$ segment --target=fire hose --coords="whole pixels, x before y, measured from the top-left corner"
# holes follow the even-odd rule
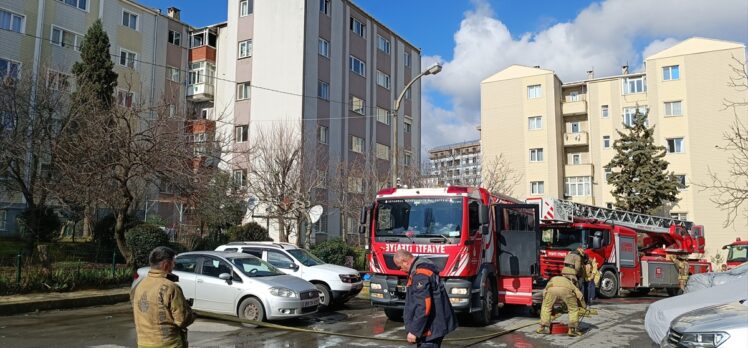
[[[403,338],[379,337],[336,332],[314,329],[302,328],[287,326],[259,321],[244,319],[233,316],[217,314],[200,311],[195,311],[199,317],[212,319],[223,320],[252,325],[259,327],[295,332],[309,333],[314,334],[352,338],[360,339],[396,342],[408,342]],[[444,342],[477,341],[470,344],[471,345],[507,334],[533,325],[537,325],[537,321],[525,323],[493,333],[469,337],[451,338],[445,338]]]

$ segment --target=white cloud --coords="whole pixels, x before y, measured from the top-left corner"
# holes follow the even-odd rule
[[[423,79],[424,94],[422,112],[424,120],[422,143],[425,148],[480,137],[475,128],[480,122],[480,81],[512,64],[538,65],[555,71],[564,82],[583,79],[587,70],[594,69],[596,76],[619,74],[621,65],[629,64],[634,72],[639,68],[644,57],[668,47],[688,37],[697,36],[748,43],[748,1],[742,0],[687,1],[673,0],[609,0],[592,4],[583,10],[570,22],[556,24],[542,31],[525,34],[515,40],[506,25],[499,20],[486,0],[473,0],[474,9],[465,13],[459,29],[454,36],[455,43],[452,60],[443,62],[444,68],[440,74]],[[426,96],[435,91],[449,99],[451,110],[436,108]],[[426,56],[421,60],[424,67],[443,59],[438,56]],[[642,52],[637,52],[635,48],[645,46]]]

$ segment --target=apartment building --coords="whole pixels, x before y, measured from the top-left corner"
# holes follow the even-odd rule
[[[430,170],[431,176],[436,179],[436,186],[455,185],[479,186],[481,182],[481,160],[480,139],[469,141],[456,143],[436,147],[429,150]]]
[[[183,115],[187,106],[185,98],[184,74],[187,70],[189,25],[180,21],[180,11],[171,7],[166,15],[130,0],[3,0],[0,5],[0,75],[16,77],[26,73],[35,76],[57,75],[58,80],[67,80],[68,85],[74,85],[74,79],[71,72],[73,64],[80,59],[80,45],[89,26],[97,19],[101,19],[110,40],[112,58],[118,75],[117,102],[124,106],[140,103],[146,106],[169,105],[169,111],[177,115]],[[0,193],[0,236],[17,234],[16,215],[26,208],[22,196],[14,192]],[[160,193],[155,191],[148,198],[153,213],[171,209],[172,205],[168,202],[163,204],[159,201]],[[161,212],[168,216],[174,214]]]
[[[191,35],[190,70],[187,96],[195,104],[201,118],[217,120],[216,135],[233,140],[222,160],[239,183],[247,179],[247,157],[232,155],[248,146],[259,130],[273,124],[285,124],[299,129],[304,143],[305,172],[310,173],[318,172],[331,179],[339,166],[360,161],[373,162],[384,171],[389,169],[392,138],[390,111],[394,101],[410,79],[420,73],[421,51],[349,0],[315,0],[273,1],[228,0],[227,22],[194,30]],[[416,83],[406,95],[397,115],[400,166],[420,163],[420,84]],[[318,191],[325,212],[315,227],[317,240],[355,231],[357,222],[343,218],[331,204],[336,188],[328,187]],[[267,213],[259,207],[253,216],[263,225],[268,223]],[[271,224],[271,237],[277,235]]]
[[[633,73],[624,66],[620,75],[597,78],[591,70],[586,80],[564,83],[549,69],[512,65],[481,82],[481,145],[484,156],[494,156],[502,153],[523,176],[525,182],[515,189],[519,196],[547,195],[600,206],[613,206],[614,200],[604,167],[615,154],[612,146],[624,124],[630,124],[637,109],[648,113],[647,122],[655,128],[655,141],[667,148],[666,160],[670,163],[669,169],[681,180],[680,199],[668,212],[674,217],[691,220],[705,226],[708,255],[715,255],[723,245],[739,237],[748,238],[748,221],[740,215],[732,227],[722,227],[727,213],[710,201],[710,192],[696,186],[710,183],[709,170],[724,176],[729,175],[729,153],[720,148],[724,145],[723,135],[734,119],[733,111],[723,109],[723,100],[743,100],[746,94],[726,85],[734,75],[731,66],[745,62],[745,44],[701,38],[691,38],[645,58],[643,71]],[[748,115],[745,108],[738,110],[738,116],[745,120]]]

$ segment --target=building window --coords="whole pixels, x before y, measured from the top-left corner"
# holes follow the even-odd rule
[[[601,117],[603,118],[607,118],[609,115],[609,109],[608,105],[602,105],[601,108]]]
[[[363,179],[359,177],[350,176],[349,178],[348,176],[348,192],[353,193],[359,193],[363,192]]]
[[[59,2],[78,8],[78,9],[86,11],[87,9],[87,4],[88,0],[56,0]]]
[[[179,83],[181,82],[181,71],[179,68],[171,67],[167,67],[167,78],[171,81]]]
[[[67,74],[62,73],[52,70],[48,70],[47,87],[53,90],[60,91],[69,91],[70,87],[71,76]]]
[[[7,211],[5,210],[0,210],[0,230],[7,230]]]
[[[363,153],[364,149],[364,139],[356,136],[351,135],[351,151],[358,153]]]
[[[677,213],[671,212],[670,215],[671,219],[681,220],[683,221],[687,221],[688,217],[687,218],[687,213]]]
[[[623,81],[623,88],[624,94],[628,94],[641,93],[646,92],[647,88],[646,87],[646,76],[638,76],[640,77],[625,78]]]
[[[570,159],[569,164],[574,165],[578,165],[582,164],[582,158],[581,154],[577,153],[573,153],[575,154],[570,154]]]
[[[404,66],[409,67],[411,64],[411,56],[410,52],[405,52],[404,55]]]
[[[249,82],[245,82],[237,84],[237,100],[242,100],[249,99],[251,95],[251,83]]]
[[[667,81],[674,80],[679,80],[679,67],[678,65],[675,65],[671,66],[667,66],[662,68],[663,72],[663,80]]]
[[[240,2],[240,16],[243,17],[253,13],[253,0],[244,0]]]
[[[351,109],[352,111],[362,115],[365,115],[366,111],[365,110],[365,100],[362,99],[355,96],[351,96]]]
[[[674,175],[677,181],[677,185],[678,189],[682,191],[686,189],[687,188],[686,179],[686,175],[682,174],[676,174],[678,175]]]
[[[349,60],[350,66],[351,71],[363,77],[365,77],[365,63],[359,59],[351,55]]]
[[[319,38],[319,55],[329,58],[330,52],[330,45],[328,41],[322,38]]]
[[[542,181],[532,181],[531,184],[531,194],[534,195],[543,195],[544,193],[544,182]]]
[[[240,187],[244,187],[246,185],[247,179],[247,170],[245,169],[237,169],[232,171],[234,184]]]
[[[377,46],[378,50],[379,50],[387,54],[390,54],[391,49],[391,45],[390,41],[380,35],[377,35],[378,39]]]
[[[319,6],[320,12],[326,15],[329,15],[330,13],[330,0],[319,0]]]
[[[387,89],[390,89],[390,75],[387,74],[378,70],[377,71],[377,83],[378,85]]]
[[[239,58],[244,58],[253,56],[252,55],[252,48],[253,50],[252,40],[245,40],[240,42],[239,43]]]
[[[683,153],[685,152],[684,143],[684,139],[682,138],[669,138],[671,139],[667,139],[667,148],[669,153]]]
[[[329,140],[329,128],[325,126],[319,125],[318,128],[318,139],[319,143],[324,144],[328,144]]]
[[[540,98],[542,93],[542,86],[540,85],[532,85],[527,87],[528,93],[528,99],[531,99]]]
[[[412,155],[410,152],[406,151],[404,154],[404,165],[408,166],[411,165],[412,161]]]
[[[389,125],[391,125],[391,120],[390,115],[388,110],[381,108],[377,107],[376,111],[377,121],[384,124]]]
[[[605,182],[609,182],[609,179],[612,173],[612,169],[608,168],[605,168],[604,170],[604,174]]]
[[[576,196],[591,196],[591,178],[588,176],[584,176],[580,177],[565,177],[565,195],[573,197]]]
[[[0,29],[5,30],[21,33],[24,31],[24,23],[25,17],[23,16],[6,10],[0,9]]]
[[[641,114],[645,116],[645,125],[647,125],[648,121],[646,118],[648,111],[647,106],[641,106],[637,107],[628,107],[624,108],[623,117],[623,124],[632,127],[634,123],[637,110]]]
[[[528,129],[531,130],[537,130],[542,128],[542,116],[536,116],[532,117],[528,117]]]
[[[188,83],[191,85],[198,84],[203,84],[203,83],[211,85],[213,84],[213,78],[215,71],[215,66],[204,61],[195,63],[190,64],[189,79]]]
[[[329,100],[330,98],[330,88],[329,83],[320,80],[319,82],[318,80],[318,97],[321,99],[325,100]]]
[[[242,143],[248,141],[248,125],[238,125],[240,126],[235,126],[235,137],[234,139],[236,143]]]
[[[404,132],[407,133],[411,133],[412,131],[412,119],[406,115],[405,117],[404,115]]]
[[[168,36],[168,41],[169,43],[177,46],[181,46],[181,33],[176,31],[170,30],[169,29]]]
[[[543,149],[541,148],[532,148],[534,149],[530,149],[530,162],[542,162],[543,160]]]
[[[610,136],[606,136],[608,135],[602,137],[602,144],[604,149],[606,149],[610,148],[611,144]]]
[[[52,44],[62,47],[67,47],[72,48],[77,51],[80,51],[79,43],[81,40],[81,36],[77,34],[59,27],[52,26],[51,40],[50,40]]]
[[[133,69],[135,68],[137,59],[137,54],[133,52],[127,51],[123,49],[120,50],[119,65],[127,67]]]
[[[316,186],[314,187],[318,188],[322,188],[321,189],[327,188],[327,172],[324,170],[317,170]]]
[[[0,78],[4,78],[9,77],[17,80],[20,76],[21,63],[2,58],[0,58]]]
[[[350,22],[350,30],[352,31],[357,35],[363,37],[365,36],[365,26],[362,22],[357,19],[353,17],[351,17]]]
[[[571,133],[576,134],[581,132],[581,122],[577,121],[573,122],[572,121],[569,125]]]
[[[132,107],[133,99],[133,93],[128,91],[122,90],[118,90],[117,97],[117,104],[120,106],[128,108]]]
[[[664,103],[665,107],[665,116],[682,116],[682,102],[680,101],[675,101],[671,102],[666,102]]]
[[[138,30],[138,15],[127,11],[123,9],[122,18],[122,25],[130,28],[134,30]]]
[[[380,159],[387,160],[389,159],[389,154],[390,148],[389,146],[378,143],[376,143],[376,157]]]

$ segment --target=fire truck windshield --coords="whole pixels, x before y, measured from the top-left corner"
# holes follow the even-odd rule
[[[733,245],[729,247],[728,257],[727,255],[727,261],[734,262],[744,262],[748,261],[748,245]]]
[[[552,248],[556,249],[571,250],[575,249],[583,243],[587,245],[587,248],[592,248],[593,235],[600,237],[602,246],[608,244],[606,231],[599,231],[580,228],[555,228],[553,229],[547,229],[543,231],[543,242],[547,243]]]
[[[415,198],[411,199],[384,199],[379,201],[376,213],[376,224],[375,237],[400,237],[415,238],[422,237],[426,238],[437,237],[456,238],[460,236],[462,222],[463,202],[462,198]]]

